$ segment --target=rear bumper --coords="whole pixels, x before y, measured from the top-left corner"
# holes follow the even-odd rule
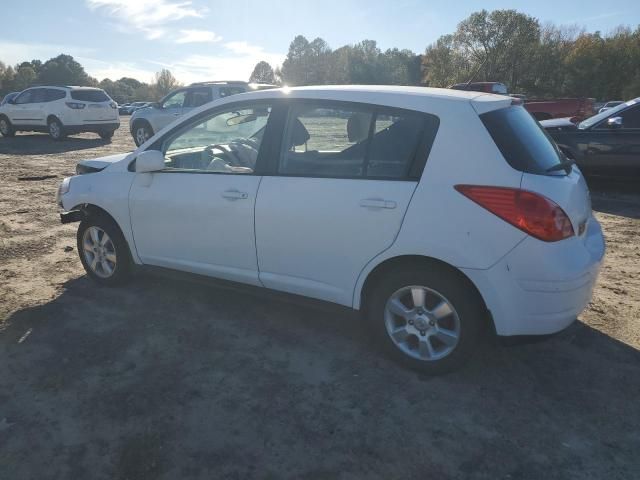
[[[543,335],[555,333],[569,326],[590,302],[605,251],[604,239],[599,223],[592,216],[585,233],[581,236],[554,243],[547,243],[528,237],[494,266],[486,270],[464,269],[465,273],[476,285],[493,317],[497,335],[503,336],[526,335]]]
[[[89,123],[78,125],[65,125],[64,127],[67,132],[93,132],[97,133],[107,131],[113,131],[117,130],[120,126],[120,122],[108,121],[103,122]]]

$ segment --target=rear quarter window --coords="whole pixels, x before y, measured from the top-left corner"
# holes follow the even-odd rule
[[[70,95],[72,99],[80,101],[93,102],[103,102],[111,100],[104,91],[100,90],[74,90],[76,91],[71,91]]]
[[[561,163],[561,154],[553,141],[535,119],[521,106],[511,106],[480,115],[481,120],[505,159],[511,167],[522,172],[538,174],[546,174],[548,169]]]

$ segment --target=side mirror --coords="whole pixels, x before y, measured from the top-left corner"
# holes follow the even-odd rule
[[[153,172],[163,170],[165,167],[165,158],[161,151],[155,150],[148,150],[139,154],[136,159],[136,172],[138,173]]]
[[[612,129],[617,129],[622,127],[623,125],[623,121],[622,117],[617,116],[619,117],[612,117],[607,120],[607,126]]]

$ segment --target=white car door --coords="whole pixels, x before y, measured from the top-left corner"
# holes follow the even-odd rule
[[[7,110],[7,114],[12,124],[17,125],[35,125],[37,120],[36,106],[34,103],[36,89],[29,89],[24,91],[16,97],[14,104]]]
[[[166,167],[162,172],[136,174],[129,196],[130,214],[136,250],[143,263],[259,285],[258,278],[254,226],[254,208],[257,190],[261,177],[255,173],[263,132],[271,111],[269,106],[249,104],[222,107],[215,112],[180,126],[150,147],[160,149],[166,157]]]
[[[260,281],[268,287],[351,306],[353,293],[358,276],[367,263],[393,244],[418,181],[438,124],[436,117],[413,112],[324,101],[318,102],[292,103],[289,111],[279,157],[274,173],[262,179],[256,205],[256,233]]]

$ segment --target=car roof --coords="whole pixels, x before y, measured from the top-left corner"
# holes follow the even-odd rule
[[[377,104],[394,107],[428,111],[429,106],[450,104],[454,102],[473,103],[476,110],[481,113],[510,105],[514,99],[507,96],[474,91],[467,91],[437,88],[406,86],[355,85],[332,85],[324,86],[287,87],[247,92],[237,95],[243,98],[252,97],[258,99],[284,98],[314,99]]]

